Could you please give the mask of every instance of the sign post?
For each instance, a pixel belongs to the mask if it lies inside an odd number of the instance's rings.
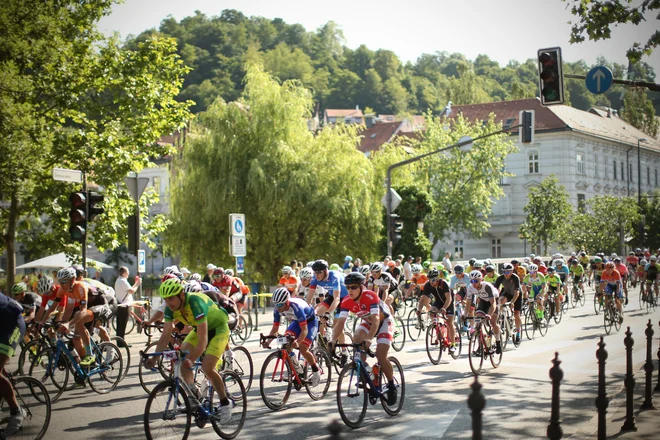
[[[139,249],[137,254],[138,258],[138,273],[145,273],[146,271],[146,254],[145,250],[141,249]]]

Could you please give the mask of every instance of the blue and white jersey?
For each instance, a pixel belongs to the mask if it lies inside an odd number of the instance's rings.
[[[560,276],[562,280],[563,281],[569,278],[566,278],[570,275],[570,271],[568,267],[564,264],[563,263],[561,268],[557,267],[555,267],[557,272]]]
[[[316,320],[315,309],[304,300],[300,298],[290,298],[288,302],[289,306],[287,310],[280,312],[276,307],[274,310],[274,319],[273,323],[276,327],[280,324],[281,316],[284,316],[291,321],[297,321],[301,326]]]
[[[450,287],[451,289],[462,288],[468,288],[466,287],[470,285],[470,280],[469,275],[464,273],[462,278],[458,279],[457,275],[453,275],[450,281]]]
[[[334,293],[338,291],[340,292],[340,297],[342,299],[348,295],[348,292],[344,283],[344,274],[338,271],[330,270],[326,279],[322,281],[318,281],[315,276],[312,279],[310,285],[313,288],[318,286],[322,287],[327,291],[329,295],[334,297]]]
[[[209,283],[205,282],[201,282],[200,284],[202,288],[203,291],[213,291],[218,292],[219,290],[218,288]]]

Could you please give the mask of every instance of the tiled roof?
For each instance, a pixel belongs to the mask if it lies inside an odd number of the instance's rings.
[[[491,113],[495,113],[495,121],[500,122],[504,124],[508,119],[512,125],[517,125],[520,111],[525,110],[535,110],[535,131],[566,129],[566,124],[548,108],[542,106],[536,98],[519,100],[457,106],[453,106],[450,118],[453,118],[460,114],[465,118],[471,121],[481,121],[488,120]],[[518,133],[517,129],[513,129],[510,133]]]
[[[362,110],[358,109],[325,109],[325,113],[327,117],[364,117]]]
[[[362,136],[358,149],[363,152],[370,152],[378,150],[382,145],[390,141],[395,134],[396,134],[401,122],[388,122],[384,123],[378,123],[366,129],[359,134]]]

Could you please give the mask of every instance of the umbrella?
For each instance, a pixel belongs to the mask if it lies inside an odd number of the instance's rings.
[[[69,266],[73,263],[68,260],[64,252],[59,253],[39,259],[33,261],[16,267],[16,269],[45,268],[60,268]],[[111,266],[93,259],[87,258],[87,266],[96,267],[102,269],[111,269]]]

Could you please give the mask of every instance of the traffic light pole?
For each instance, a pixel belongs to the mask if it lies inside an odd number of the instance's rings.
[[[432,155],[438,154],[454,148],[459,148],[471,144],[476,141],[491,137],[500,134],[505,133],[523,126],[523,124],[519,124],[505,129],[501,130],[461,142],[427,153],[410,158],[393,164],[388,167],[385,181],[387,186],[386,193],[387,207],[386,205],[387,217],[386,221],[387,227],[387,254],[392,256],[392,236],[391,219],[392,211],[391,207],[392,201],[391,191],[392,175],[392,171],[395,169],[411,163],[416,162]]]
[[[611,80],[614,84],[618,84],[627,85],[633,87],[642,87],[646,88],[651,91],[660,92],[660,84],[651,83],[651,82],[638,81],[615,79]],[[584,75],[564,74],[564,78],[574,79],[578,79],[585,80],[586,76]]]
[[[89,198],[87,194],[87,186],[86,173],[82,170],[83,184],[83,191],[85,195],[85,216],[88,220],[89,206]],[[87,227],[83,236],[82,245],[82,266],[84,271],[86,271],[87,241]]]

